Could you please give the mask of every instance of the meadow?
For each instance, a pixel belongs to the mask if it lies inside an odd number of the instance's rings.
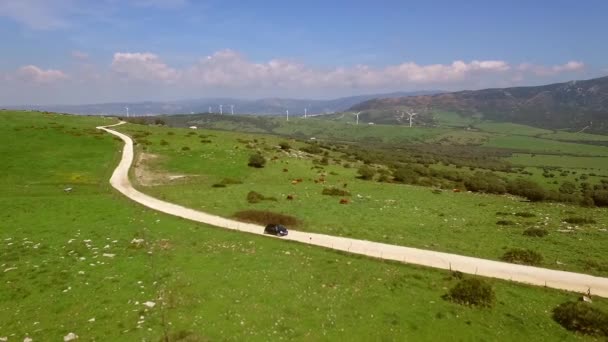
[[[122,144],[110,136],[91,130],[94,126],[115,121],[96,118],[16,112],[0,112],[0,151],[3,158],[0,187],[0,261],[0,337],[20,341],[30,336],[34,341],[59,340],[73,332],[82,340],[116,341],[299,340],[372,340],[505,339],[592,340],[596,338],[567,331],[552,320],[551,312],[558,304],[579,298],[576,294],[494,280],[489,280],[496,294],[496,306],[482,309],[452,303],[441,298],[457,282],[460,274],[354,256],[314,247],[218,229],[157,213],[131,202],[110,188],[107,180],[118,160]],[[595,297],[593,306],[608,311],[608,300]]]
[[[323,154],[313,155],[297,150],[309,144],[276,136],[207,130],[177,129],[151,126],[127,125],[118,129],[140,139],[139,152],[158,157],[141,164],[158,182],[139,186],[141,190],[163,199],[197,209],[230,217],[243,210],[265,210],[295,216],[299,221],[297,229],[456,253],[498,260],[510,248],[521,248],[539,251],[545,257],[540,266],[551,268],[608,276],[608,266],[604,257],[606,249],[608,215],[604,209],[587,208],[559,203],[530,203],[518,197],[433,190],[428,187],[362,180],[356,172],[362,162],[348,160],[339,152],[327,150],[326,165],[322,161]],[[247,166],[249,155],[261,152],[268,161],[264,168],[258,169]],[[545,228],[549,234],[541,239],[522,234],[527,228]],[[247,196],[252,191],[274,199],[257,203],[248,203]],[[569,217],[593,218],[595,223],[579,225],[564,222]],[[348,192],[349,196],[323,196],[324,189],[340,189]],[[289,151],[281,149],[279,145],[286,142],[292,147]],[[500,225],[498,221],[508,221],[510,225]],[[346,197],[348,204],[339,204]]]

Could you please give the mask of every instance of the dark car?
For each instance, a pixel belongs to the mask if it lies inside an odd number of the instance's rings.
[[[267,234],[278,236],[284,236],[288,235],[288,231],[286,227],[282,225],[278,224],[269,224],[264,228],[264,233]]]

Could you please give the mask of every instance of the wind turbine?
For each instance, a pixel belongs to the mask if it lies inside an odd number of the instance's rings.
[[[356,125],[358,125],[359,121],[359,116],[361,113],[361,111],[354,114],[355,116],[356,114]]]
[[[289,110],[286,110],[286,121],[289,121]]]
[[[129,111],[129,107],[127,106],[125,107],[126,111],[127,117],[130,117]]]
[[[307,118],[307,108],[305,108],[304,113],[304,118]]]
[[[408,109],[407,114],[409,117],[409,126],[411,129],[412,125],[412,120],[414,116],[418,115],[417,113],[409,110]]]
[[[210,105],[208,108],[208,113],[211,114],[212,112],[212,108]]]
[[[223,114],[223,105],[221,104],[219,105],[220,113],[221,114]]]
[[[230,105],[231,109],[231,115],[234,115],[234,105]]]

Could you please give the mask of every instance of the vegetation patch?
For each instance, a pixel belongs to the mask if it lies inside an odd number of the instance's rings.
[[[508,250],[501,258],[501,260],[512,263],[526,265],[538,265],[543,261],[542,255],[535,251],[528,249],[524,249],[514,248]]]
[[[454,287],[449,290],[448,294],[444,295],[444,299],[463,305],[483,307],[492,307],[495,300],[495,294],[493,289],[487,281],[477,278],[464,278],[457,283]]]
[[[266,159],[260,154],[252,154],[249,159],[248,166],[258,168],[262,168],[264,167],[266,163]]]
[[[259,193],[254,191],[250,191],[247,195],[246,198],[248,202],[254,204],[254,203],[258,203],[266,200],[271,201],[276,201],[278,200],[274,197],[267,197]]]
[[[593,219],[581,217],[569,217],[564,219],[564,222],[572,224],[582,224],[580,225],[589,224],[593,224],[598,223]]]
[[[558,305],[553,311],[553,319],[558,323],[568,330],[578,332],[583,334],[601,336],[608,336],[608,313],[605,312],[594,307],[590,304],[582,301],[576,302],[571,301]]]
[[[531,237],[543,237],[549,234],[548,230],[547,230],[543,228],[532,227],[525,230],[524,229],[523,235]]]
[[[532,213],[528,212],[517,212],[519,213],[515,213],[515,216],[526,218],[531,218],[536,217],[536,215]]]
[[[496,222],[497,225],[506,226],[512,226],[516,224],[514,221],[508,220],[500,220]]]
[[[264,225],[272,223],[275,224],[280,224],[288,226],[297,226],[299,221],[298,219],[294,217],[289,215],[262,210],[243,210],[245,211],[240,211],[234,214],[234,217],[239,220]]]
[[[331,188],[324,188],[322,192],[323,195],[334,196],[349,196],[351,195],[349,191],[333,187],[329,187]]]

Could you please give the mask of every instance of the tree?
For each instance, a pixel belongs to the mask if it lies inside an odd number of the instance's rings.
[[[252,154],[249,159],[249,161],[248,166],[258,168],[262,168],[265,166],[266,160],[261,154]]]
[[[569,181],[564,181],[560,187],[559,190],[560,193],[567,194],[573,194],[577,189],[576,184],[573,183]]]

